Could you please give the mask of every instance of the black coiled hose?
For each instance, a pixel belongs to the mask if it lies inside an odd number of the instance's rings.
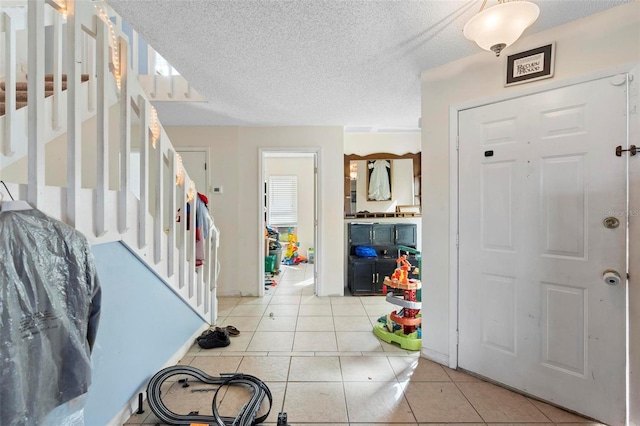
[[[266,384],[256,377],[240,373],[223,374],[219,377],[213,377],[193,367],[187,366],[173,366],[161,370],[152,377],[147,388],[147,395],[149,407],[156,416],[165,423],[172,425],[182,425],[194,423],[204,423],[222,426],[251,426],[264,422],[271,411],[272,395]],[[161,400],[161,385],[170,377],[178,374],[191,376],[204,383],[209,384],[219,385],[214,394],[212,402],[213,416],[197,415],[198,414],[179,415],[169,410]],[[249,402],[245,404],[235,418],[220,416],[217,410],[217,398],[218,392],[222,387],[229,385],[242,385],[253,389],[253,394]],[[265,415],[255,418],[266,395],[269,402],[269,409]]]

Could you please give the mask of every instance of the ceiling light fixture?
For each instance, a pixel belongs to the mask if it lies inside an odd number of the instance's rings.
[[[464,27],[463,32],[464,36],[470,40],[475,41],[481,48],[495,52],[498,57],[501,51],[515,42],[529,26],[535,22],[539,15],[539,7],[534,3],[524,0],[499,0],[497,5],[484,9],[488,0],[484,0],[479,12],[468,21]]]

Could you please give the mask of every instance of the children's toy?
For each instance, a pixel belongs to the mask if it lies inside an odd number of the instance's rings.
[[[287,249],[285,253],[285,257],[283,263],[291,265],[298,263],[295,258],[298,256],[297,250],[298,252],[299,243],[297,239],[297,235],[290,231],[288,235],[288,242]]]
[[[383,321],[379,321],[374,327],[373,332],[382,340],[388,343],[396,342],[405,350],[421,350],[421,332],[419,328],[421,323],[421,317],[419,313],[421,308],[421,302],[417,301],[416,293],[421,287],[421,280],[408,277],[410,273],[417,275],[419,271],[411,265],[407,259],[407,255],[401,255],[397,260],[398,265],[391,277],[385,277],[383,291],[387,292],[387,288],[402,290],[402,296],[396,296],[391,291],[387,293],[386,301],[402,308],[389,314]]]

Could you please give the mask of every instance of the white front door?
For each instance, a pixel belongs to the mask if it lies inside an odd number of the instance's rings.
[[[625,419],[626,197],[626,155],[615,156],[616,145],[626,146],[626,85],[613,85],[621,79],[606,78],[462,111],[459,117],[459,367],[609,424],[623,424]],[[622,277],[618,285],[606,284],[602,274],[607,270],[617,271]],[[618,228],[606,228],[603,222],[608,216],[619,220]]]

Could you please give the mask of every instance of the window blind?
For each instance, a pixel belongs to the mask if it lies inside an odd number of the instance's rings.
[[[268,222],[269,226],[297,226],[298,219],[297,212],[297,176],[293,175],[273,175],[269,177],[268,197],[269,201],[268,210]]]

